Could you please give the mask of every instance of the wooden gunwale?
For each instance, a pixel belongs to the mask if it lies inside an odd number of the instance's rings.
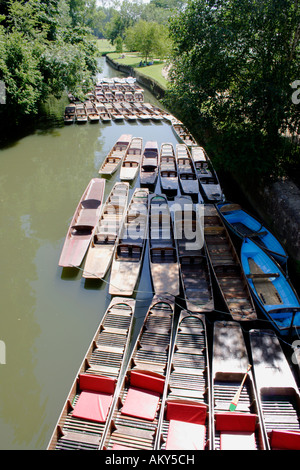
[[[172,144],[168,143],[162,143],[160,151],[160,157],[159,168],[160,180],[162,191],[170,195],[177,194],[178,188],[178,181],[177,166],[174,148]]]
[[[120,136],[120,138],[116,142],[105,158],[99,170],[99,174],[107,175],[111,175],[117,171],[120,167],[128,149],[131,141],[132,137],[131,135],[125,135],[125,134]]]
[[[202,199],[199,188],[199,183],[195,168],[194,163],[191,157],[189,149],[186,144],[176,144],[176,153],[175,151],[176,158],[178,179],[181,189],[182,194],[191,195],[193,198]]]
[[[120,180],[130,181],[134,180],[138,173],[141,161],[142,155],[143,142],[143,138],[139,137],[134,137],[132,139],[127,152],[123,160],[120,172]]]

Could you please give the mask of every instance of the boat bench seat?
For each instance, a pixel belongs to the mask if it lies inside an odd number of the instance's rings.
[[[215,414],[215,429],[220,432],[220,446],[221,450],[256,450],[255,430],[256,430],[257,415],[251,413],[231,412],[220,412]]]
[[[268,434],[271,450],[300,450],[300,431],[282,430],[273,430]]]

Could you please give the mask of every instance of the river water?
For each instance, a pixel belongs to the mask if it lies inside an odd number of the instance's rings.
[[[107,124],[93,124],[65,126],[58,123],[45,130],[44,126],[27,136],[19,139],[0,151],[0,199],[1,203],[0,222],[1,235],[0,254],[2,265],[0,277],[1,300],[0,355],[0,450],[41,450],[46,448],[74,378],[93,336],[110,300],[107,283],[89,283],[82,278],[81,271],[66,272],[57,265],[68,227],[79,199],[91,178],[99,176],[98,171],[105,156],[120,135],[126,133],[148,140],[156,140],[159,145],[163,142],[178,142],[169,123],[113,123]],[[146,257],[138,289],[134,336],[138,332],[152,297],[152,289]],[[106,65],[104,59],[99,59],[103,68],[102,77],[123,76]],[[118,173],[106,182],[106,196],[119,177]],[[145,92],[145,101],[157,103],[152,94]]]

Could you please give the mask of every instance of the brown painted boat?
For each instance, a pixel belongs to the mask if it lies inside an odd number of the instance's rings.
[[[118,389],[118,385],[123,378],[123,361],[128,348],[132,330],[135,305],[135,300],[115,297],[110,303],[102,319],[80,367],[63,408],[48,446],[48,450],[98,450],[105,426],[110,417],[114,401],[115,393]]]
[[[105,187],[105,180],[101,178],[93,178],[89,183],[82,196],[74,214],[65,239],[59,261],[59,266],[66,267],[79,267],[86,253],[96,224],[100,216]]]
[[[217,210],[214,205],[205,205],[204,212],[204,235],[207,252],[212,269],[226,308],[233,320],[240,321],[251,321],[256,320],[257,315],[245,275],[238,256],[227,230]]]

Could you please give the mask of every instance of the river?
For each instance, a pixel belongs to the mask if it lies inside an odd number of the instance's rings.
[[[120,135],[126,132],[146,140],[156,140],[159,145],[163,142],[178,142],[169,123],[127,123],[93,124],[65,126],[58,122],[45,129],[45,124],[31,134],[14,141],[0,151],[1,246],[0,251],[2,265],[0,281],[2,302],[0,339],[7,355],[0,357],[1,386],[0,391],[0,450],[42,450],[46,448],[74,378],[93,336],[110,300],[107,283],[87,283],[81,276],[81,271],[67,272],[57,265],[68,227],[80,197],[91,178],[99,176],[98,171],[105,156]],[[138,332],[152,297],[152,289],[147,262],[145,262],[138,288],[134,336]],[[103,68],[102,77],[123,76],[106,65],[104,59],[99,59]],[[106,196],[118,178],[117,173],[106,184]],[[157,103],[150,93],[145,92],[145,101]]]

